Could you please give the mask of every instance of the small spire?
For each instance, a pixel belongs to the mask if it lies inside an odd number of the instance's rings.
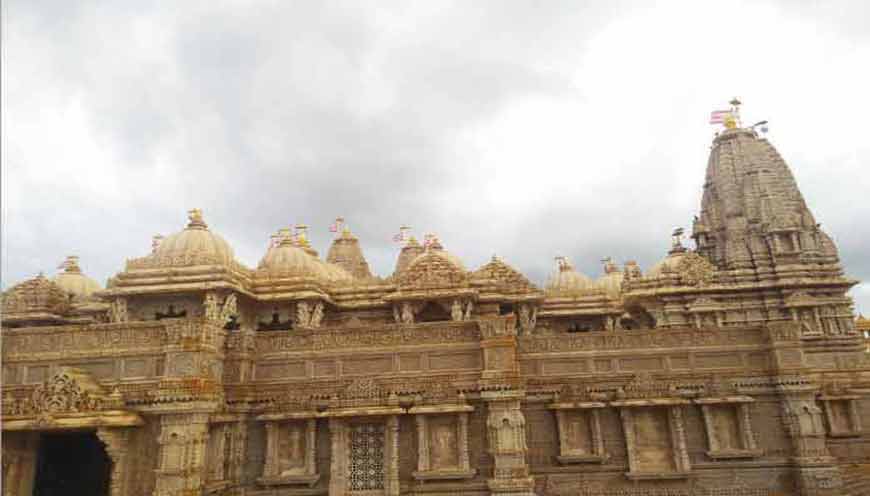
[[[201,208],[194,208],[188,211],[188,216],[189,222],[186,228],[193,229],[207,229],[207,225],[204,221]]]
[[[614,272],[618,272],[618,268],[616,264],[612,261],[612,257],[608,256],[602,259],[601,261],[604,265],[604,270],[605,274],[609,274]]]
[[[297,244],[305,247],[309,246],[307,238],[307,233],[308,225],[300,223],[295,225],[295,233]]]
[[[158,249],[164,238],[161,234],[156,234],[152,236],[152,253],[156,253]]]
[[[567,257],[563,256],[556,256],[555,259],[557,263],[558,269],[562,272],[573,270],[573,267]]]
[[[294,246],[294,240],[292,230],[289,228],[282,228],[272,237],[277,240],[277,246]]]
[[[684,233],[684,229],[682,227],[678,227],[673,230],[672,235],[672,247],[668,254],[684,252],[686,251],[682,244],[682,238]]]
[[[66,258],[58,268],[63,269],[65,273],[82,273],[78,262],[80,257],[74,255],[70,255],[66,257]]]

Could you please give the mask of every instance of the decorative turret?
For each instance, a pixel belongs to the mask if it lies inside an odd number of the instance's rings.
[[[424,248],[420,244],[412,235],[402,248],[397,260],[394,272],[394,275],[397,275],[407,268],[411,262],[424,252]]]
[[[83,274],[78,262],[79,256],[67,256],[66,260],[59,267],[64,270],[54,278],[54,282],[65,291],[77,299],[88,299],[93,293],[102,289],[100,285],[94,280]]]
[[[700,215],[695,218],[692,236],[696,241],[699,253],[705,256],[720,269],[753,269],[760,273],[769,272],[775,266],[799,264],[836,264],[838,260],[837,250],[829,237],[820,229],[806,203],[788,166],[774,147],[751,128],[743,128],[730,125],[715,138],[708,162]],[[739,104],[735,99],[733,113]]]
[[[372,277],[368,264],[363,254],[358,238],[353,235],[348,227],[345,226],[339,236],[335,238],[327,254],[327,262],[339,266],[354,277],[360,279],[364,279]]]

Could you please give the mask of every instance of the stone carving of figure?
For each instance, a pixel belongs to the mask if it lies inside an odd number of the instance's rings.
[[[460,301],[456,299],[452,301],[451,312],[451,316],[453,321],[461,321],[463,318],[463,314]]]
[[[319,328],[324,315],[324,306],[322,302],[317,302],[314,307],[311,317],[310,323],[310,327]]]
[[[521,331],[525,334],[531,334],[536,324],[536,319],[537,309],[527,304],[521,304],[519,308],[519,324]]]
[[[296,312],[296,317],[297,325],[305,327],[309,325],[310,321],[310,306],[308,302],[302,301],[297,303]]]
[[[436,427],[433,438],[432,451],[432,464],[436,469],[443,468],[447,468],[455,465],[456,441],[456,434],[453,426],[441,424]]]
[[[225,323],[229,321],[231,317],[237,314],[237,299],[235,294],[231,293],[225,300],[221,310],[220,317],[221,322]]]
[[[393,314],[395,323],[401,323],[402,319],[400,311],[400,307],[397,305],[393,305]]]
[[[804,310],[800,312],[800,319],[802,334],[806,335],[809,334],[815,334],[815,330],[812,321],[812,310]]]
[[[466,305],[465,311],[464,320],[471,320],[471,316],[473,308],[474,305],[472,301],[468,301]]]
[[[109,311],[109,321],[113,323],[128,322],[127,301],[123,298],[116,298],[111,303]]]
[[[402,310],[401,314],[402,322],[409,324],[414,322],[414,314],[412,305],[408,302],[404,302],[402,305]]]
[[[217,296],[214,292],[210,292],[206,294],[203,306],[203,315],[206,319],[211,320],[220,320],[220,309]]]

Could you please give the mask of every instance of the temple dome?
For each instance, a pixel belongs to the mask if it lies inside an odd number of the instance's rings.
[[[653,265],[646,273],[646,277],[660,277],[668,273],[675,272],[679,264],[686,255],[687,251],[684,249],[672,249],[665,258]]]
[[[615,298],[619,297],[624,276],[615,263],[613,263],[609,258],[605,260],[604,274],[596,280],[595,285],[596,287],[605,291],[608,296]]]
[[[87,298],[97,291],[102,289],[99,283],[82,273],[78,263],[78,256],[68,256],[62,266],[64,271],[55,276],[53,280],[63,290],[77,298]]]
[[[163,259],[174,260],[184,260],[189,258],[193,264],[230,264],[234,259],[234,253],[229,244],[219,235],[209,230],[207,225],[203,220],[201,210],[194,209],[189,212],[189,222],[186,228],[182,231],[163,238],[152,255],[159,260]]]
[[[335,265],[326,263],[317,258],[306,250],[290,237],[285,235],[277,246],[270,247],[258,265],[258,271],[264,271],[271,274],[286,277],[311,277],[326,282],[351,280],[351,276],[341,268]]]
[[[560,257],[558,260],[558,266],[557,270],[549,279],[546,285],[546,289],[550,291],[563,292],[582,291],[594,288],[594,282],[588,277],[581,273],[576,271],[574,267],[567,259]]]

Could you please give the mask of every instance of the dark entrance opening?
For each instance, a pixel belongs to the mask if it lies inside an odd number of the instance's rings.
[[[102,445],[93,432],[76,432],[72,433],[49,433],[41,435],[37,463],[36,477],[34,487],[34,496],[56,496],[73,495],[108,496],[111,468],[111,462]]]

